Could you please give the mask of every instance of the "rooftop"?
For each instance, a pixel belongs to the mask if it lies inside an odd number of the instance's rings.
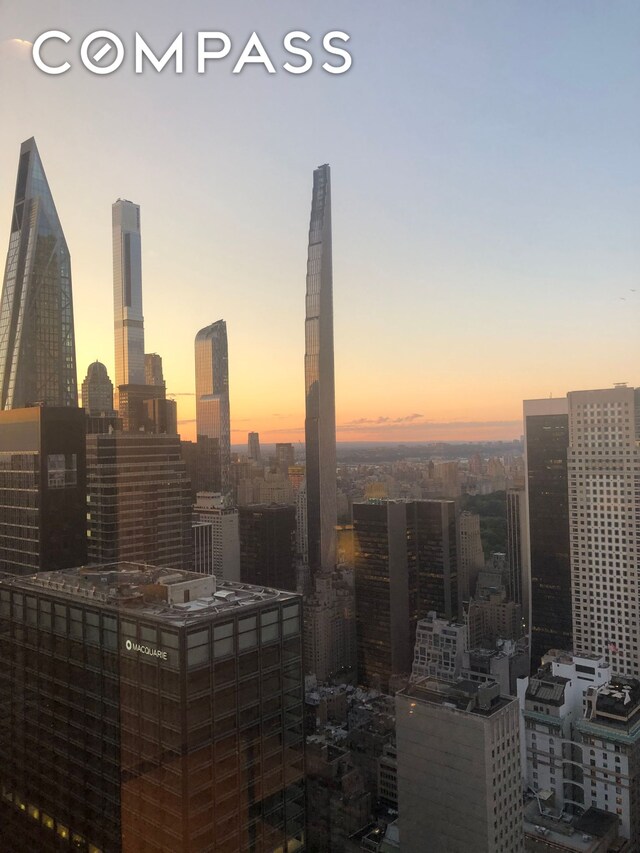
[[[155,567],[144,564],[117,563],[108,565],[79,567],[72,569],[39,573],[27,576],[0,575],[0,588],[7,587],[24,591],[45,592],[52,597],[84,602],[90,602],[128,614],[145,617],[168,623],[183,625],[228,615],[234,612],[297,599],[296,594],[270,588],[217,579],[213,576],[176,569]]]
[[[404,696],[426,704],[436,704],[456,710],[483,716],[490,716],[497,711],[502,709],[515,700],[510,697],[500,697],[500,686],[495,680],[489,680],[480,682],[463,679],[452,681],[426,677],[410,683],[405,689],[399,691],[398,695]]]

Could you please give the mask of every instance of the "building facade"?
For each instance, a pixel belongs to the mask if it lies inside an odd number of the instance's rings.
[[[312,203],[309,233],[306,287],[305,352],[305,397],[306,403],[305,434],[307,492],[307,518],[309,564],[312,572],[332,572],[335,566],[337,510],[335,392],[333,326],[333,300],[330,166],[324,165],[314,170]]]
[[[568,394],[569,418],[569,459],[568,463],[574,646],[577,652],[592,655],[604,655],[611,663],[615,674],[640,677],[640,639],[637,631],[640,584],[638,549],[640,545],[640,389],[619,386],[611,389],[572,392]]]
[[[226,582],[216,583],[215,578],[145,565],[120,564],[0,580],[0,654],[4,663],[0,673],[0,834],[13,853],[49,853],[72,848],[94,853],[175,852],[303,851],[305,829],[301,604],[298,596]]]
[[[497,682],[474,683],[467,681],[452,682],[426,678],[412,683],[396,695],[398,806],[402,853],[424,853],[425,849],[438,853],[524,853],[519,748],[519,717],[517,700],[501,697]]]
[[[21,145],[8,251],[0,307],[0,409],[15,409],[37,404],[61,407],[78,406],[70,255],[35,141],[32,137]]]
[[[507,596],[513,601],[521,605],[527,626],[530,624],[529,611],[529,589],[530,585],[528,528],[526,510],[526,493],[524,489],[516,488],[508,488],[506,493],[507,507],[507,562],[509,570],[509,581],[507,589]]]
[[[239,508],[240,564],[240,575],[243,582],[268,585],[279,589],[296,591],[295,522],[295,508],[291,506],[252,504]]]

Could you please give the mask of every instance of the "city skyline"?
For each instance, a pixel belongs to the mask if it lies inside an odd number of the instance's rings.
[[[188,72],[181,78],[144,73],[131,88],[128,69],[101,81],[77,68],[56,80],[33,70],[28,47],[10,39],[29,39],[44,28],[45,4],[5,11],[7,40],[0,44],[0,93],[9,107],[0,134],[0,233],[8,234],[15,155],[20,141],[34,134],[41,147],[72,256],[79,371],[98,358],[115,377],[112,360],[109,207],[118,195],[136,199],[145,210],[144,268],[148,350],[164,352],[168,395],[177,394],[181,434],[193,438],[195,412],[190,344],[203,310],[227,318],[230,329],[232,443],[239,444],[248,430],[259,430],[264,442],[304,440],[304,406],[301,376],[305,216],[310,168],[328,160],[334,169],[336,397],[338,440],[409,441],[516,438],[521,434],[520,400],[564,395],[572,387],[607,387],[629,376],[629,340],[636,341],[639,202],[634,189],[638,166],[632,143],[640,123],[634,110],[640,67],[632,36],[639,15],[628,3],[606,11],[574,2],[541,11],[521,2],[480,11],[467,2],[404,10],[396,22],[388,12],[369,16],[329,3],[323,11],[310,10],[305,25],[317,33],[338,22],[352,36],[353,69],[336,79],[311,73],[296,81],[247,68],[240,79],[219,74],[215,85]],[[278,10],[253,10],[252,20],[266,43],[290,28],[295,5],[286,1]],[[162,13],[144,35],[160,44],[167,26],[201,26],[204,6],[198,2],[189,10]],[[137,145],[114,144],[111,121],[125,118]],[[97,10],[85,9],[70,30],[75,38],[97,25]],[[110,26],[127,35],[126,3],[110,7]],[[225,115],[225,129],[211,149],[211,104]],[[255,382],[255,352],[270,352],[268,376]],[[304,121],[311,100],[325,110],[322,126]],[[386,63],[378,61],[388,46],[384,31],[404,46]],[[246,24],[241,11],[228,7],[223,30]],[[597,351],[583,330],[597,322],[602,346]],[[252,112],[253,139],[246,134],[246,111]],[[56,117],[64,107],[67,123],[62,134]],[[167,108],[175,111],[174,122],[159,121]],[[151,17],[151,4],[142,2],[140,18]],[[424,107],[417,111],[413,94],[417,85]],[[18,105],[27,100],[34,105],[27,115]],[[298,128],[295,146],[286,127]]]

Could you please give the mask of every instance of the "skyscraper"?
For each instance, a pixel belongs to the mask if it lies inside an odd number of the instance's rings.
[[[219,491],[226,495],[230,494],[230,419],[227,330],[225,320],[220,320],[200,330],[196,335],[195,342],[196,421],[197,427],[199,464],[211,481],[201,483],[201,491]]]
[[[531,576],[530,605],[531,658],[533,669],[537,668],[542,657],[550,648],[572,649],[571,579],[569,545],[569,520],[567,466],[568,434],[567,398],[524,400],[525,454],[528,526],[529,530],[529,563]]]
[[[611,389],[569,392],[568,397],[569,421],[569,519],[571,543],[571,571],[573,606],[574,647],[577,653],[606,657],[617,675],[640,677],[640,639],[638,635],[638,597],[640,586],[638,551],[640,542],[640,389],[619,386]]]
[[[116,389],[123,385],[145,385],[144,338],[142,299],[140,210],[138,205],[126,200],[118,199],[112,207],[114,303],[115,363]]]
[[[313,572],[331,572],[335,566],[337,509],[335,393],[333,328],[331,206],[330,167],[324,164],[314,171],[311,216],[310,220],[306,285],[305,372],[306,411],[305,426],[309,565]]]
[[[77,387],[70,260],[69,252],[35,141],[32,137],[21,145],[8,252],[0,308],[0,409],[15,409],[38,403],[54,406],[77,406]]]
[[[88,416],[96,416],[113,413],[113,385],[108,375],[105,365],[98,361],[96,361],[89,365],[86,376],[82,384],[82,405]]]

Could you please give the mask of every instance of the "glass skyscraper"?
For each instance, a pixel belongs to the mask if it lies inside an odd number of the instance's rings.
[[[309,564],[312,572],[330,572],[335,568],[337,509],[335,391],[334,368],[332,278],[331,211],[330,167],[326,164],[314,170],[306,285],[305,366],[306,415],[305,422],[307,506]]]
[[[126,200],[119,199],[112,205],[114,303],[115,363],[115,384],[117,389],[122,385],[145,385],[144,333],[142,303],[140,209],[138,205]]]
[[[31,138],[21,146],[9,245],[0,309],[0,408],[14,409],[37,403],[53,406],[78,406],[70,260],[69,252],[35,141]]]
[[[230,415],[228,369],[228,352],[226,324],[224,320],[220,320],[198,331],[195,340],[195,372],[197,433],[200,455],[199,464],[206,469],[205,488],[228,495],[230,491]]]

